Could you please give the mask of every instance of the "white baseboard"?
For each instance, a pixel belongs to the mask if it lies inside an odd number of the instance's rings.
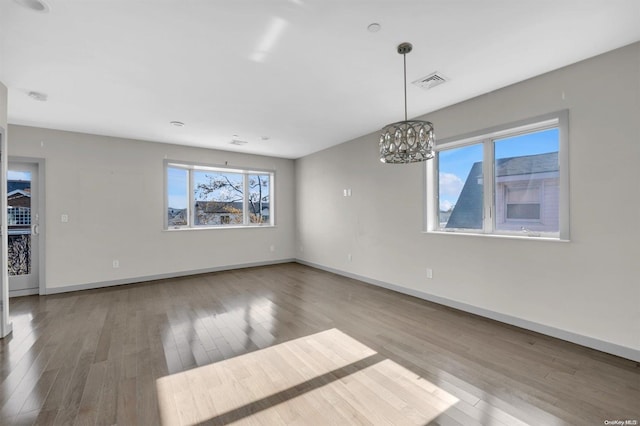
[[[501,322],[573,343],[634,361],[640,362],[640,350],[635,349],[604,341],[557,328],[493,311],[453,300],[437,296],[424,292],[388,283],[348,272],[298,259],[295,262],[308,266],[350,278],[422,299]]]
[[[12,326],[12,322],[7,322],[9,323],[5,323],[3,328],[0,329],[0,339],[5,337],[12,333],[13,328]]]
[[[401,293],[477,315],[570,342],[635,361],[640,363],[640,350],[635,349],[604,341],[531,321],[508,315],[416,290],[377,280],[367,277],[299,259],[281,259],[281,260],[230,265],[194,270],[146,276],[60,287],[46,288],[46,295],[93,289],[165,279],[222,271],[295,262],[318,269],[333,273]],[[13,297],[19,294],[12,294]]]
[[[255,267],[272,265],[295,262],[295,259],[281,259],[279,260],[231,265],[227,265],[209,268],[161,274],[107,281],[96,282],[70,286],[46,288],[46,295],[101,288],[159,280],[215,272]]]
[[[16,297],[31,295],[35,295],[39,294],[39,288],[30,288],[32,289],[11,290],[9,290],[9,298]]]

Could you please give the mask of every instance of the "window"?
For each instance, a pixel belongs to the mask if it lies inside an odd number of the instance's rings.
[[[516,124],[488,130],[458,138],[441,141],[436,146],[437,157],[427,164],[427,231],[514,235],[568,239],[568,169],[567,112],[562,112]]]
[[[249,174],[248,179],[249,195],[248,199],[249,215],[249,219],[250,223],[258,224],[269,223],[270,217],[269,210],[270,202],[270,180],[268,175],[254,174]]]
[[[273,226],[273,208],[271,204],[274,172],[265,171],[245,170],[171,162],[165,162],[166,180],[166,219],[165,228],[171,229],[225,227],[264,226]]]
[[[188,169],[173,167],[167,167],[166,171],[167,175],[168,212],[167,223],[168,227],[180,227],[188,225],[189,211],[189,173]]]
[[[440,161],[439,186],[440,197],[439,202],[439,224],[441,228],[454,227],[469,229],[482,229],[483,191],[482,168],[483,149],[481,145],[476,144],[443,151],[438,153]]]
[[[529,220],[540,221],[540,208],[541,204],[540,195],[540,184],[533,187],[516,187],[503,185],[506,193],[504,195],[506,210],[504,221],[515,220]]]

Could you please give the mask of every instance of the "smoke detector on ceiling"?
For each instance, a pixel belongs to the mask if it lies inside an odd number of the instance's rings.
[[[428,90],[434,87],[449,81],[450,80],[439,72],[434,72],[411,83],[425,90]]]
[[[375,33],[381,30],[381,24],[377,23],[370,23],[372,24],[368,25],[367,30],[372,33]]]

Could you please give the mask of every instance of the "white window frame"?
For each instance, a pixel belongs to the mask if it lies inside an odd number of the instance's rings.
[[[438,190],[439,180],[438,155],[426,162],[425,171],[425,232],[430,233],[455,234],[525,238],[537,237],[543,239],[568,241],[570,236],[569,229],[569,135],[568,110],[563,110],[524,120],[438,141],[435,147],[435,152],[482,143],[483,150],[483,229],[440,229],[438,216],[439,204]],[[494,140],[549,129],[558,127],[559,133],[559,217],[559,232],[555,233],[537,232],[531,232],[525,228],[519,232],[503,230],[498,230],[495,221],[495,198],[494,190],[495,186],[494,165],[495,159]]]
[[[164,199],[163,222],[164,230],[172,231],[177,230],[227,229],[234,228],[275,227],[275,171],[255,168],[241,168],[197,163],[169,160],[164,160]],[[243,224],[195,225],[195,215],[194,176],[194,171],[207,171],[219,173],[235,173],[243,175]],[[169,168],[183,169],[188,171],[187,182],[187,192],[188,198],[186,215],[188,219],[187,225],[177,226],[169,226],[168,221],[168,211],[169,205],[168,188],[169,184],[168,172]],[[267,223],[251,223],[249,209],[249,175],[263,175],[269,177],[269,219]]]

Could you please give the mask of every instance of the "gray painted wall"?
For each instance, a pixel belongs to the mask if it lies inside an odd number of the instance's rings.
[[[44,158],[46,163],[46,293],[135,281],[142,278],[171,276],[197,271],[217,270],[227,266],[249,265],[275,262],[294,257],[294,162],[290,160],[179,146],[12,125],[9,152],[12,156]],[[199,163],[268,169],[275,170],[276,228],[218,229],[191,231],[164,231],[164,158]],[[61,214],[68,214],[69,223],[61,223]],[[111,262],[118,259],[121,267],[114,269]]]
[[[7,116],[8,96],[8,92],[6,86],[0,82],[0,127],[7,129]]]
[[[491,312],[495,318],[517,318],[521,323],[538,324],[540,329],[555,329],[567,334],[631,349],[637,355],[640,348],[640,229],[638,222],[640,215],[640,42],[620,49],[473,99],[430,114],[425,118],[435,123],[438,138],[447,138],[564,109],[569,109],[571,242],[556,242],[423,233],[424,164],[386,165],[378,161],[377,134],[373,133],[296,161],[297,258],[304,262],[414,294],[421,294],[478,312]],[[409,100],[430,94],[410,87]],[[352,189],[352,197],[343,197],[344,188]],[[426,268],[433,268],[433,279],[427,279]],[[446,90],[446,84],[433,90]]]

